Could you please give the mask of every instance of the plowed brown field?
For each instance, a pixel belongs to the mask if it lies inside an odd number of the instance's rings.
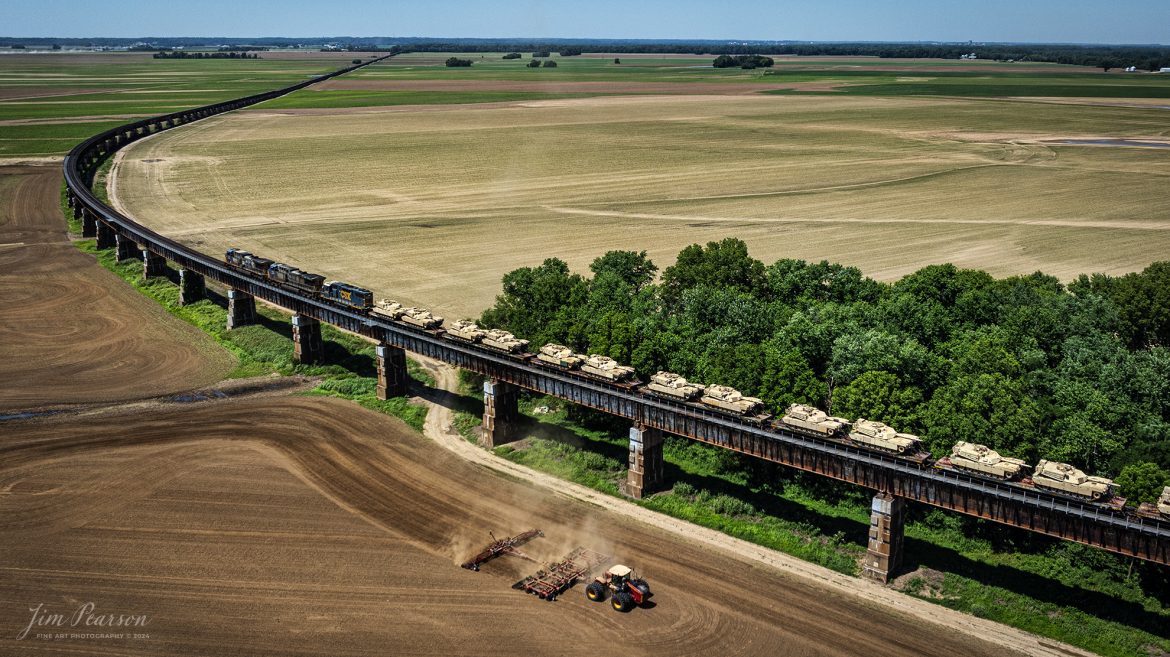
[[[593,655],[619,648],[622,655],[1006,655],[1011,653],[884,608],[830,592],[585,504],[555,497],[469,465],[391,419],[336,400],[289,398],[222,402],[159,410],[155,413],[27,422],[0,441],[0,654],[239,655],[276,654],[385,655]],[[586,601],[579,586],[551,604],[508,588],[531,564],[502,558],[474,574],[455,565],[493,532],[512,533],[539,526],[547,535],[524,548],[539,559],[552,558],[579,544],[614,555],[645,574],[654,586],[656,606],[624,615]],[[67,617],[89,601],[98,614],[146,614],[145,628],[33,628],[24,640],[16,640],[37,607]],[[102,633],[143,632],[150,638],[44,639],[35,635],[49,631]]]
[[[65,223],[57,204],[61,178],[59,166],[27,167],[0,167],[0,382],[0,410],[70,403],[120,400],[160,395],[203,386],[221,379],[233,365],[233,358],[198,330],[170,316],[154,302],[143,297],[67,242]]]

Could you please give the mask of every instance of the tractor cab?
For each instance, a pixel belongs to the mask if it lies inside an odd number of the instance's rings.
[[[586,589],[587,599],[594,601],[603,601],[612,592],[612,598],[611,602],[614,609],[621,612],[627,612],[635,606],[643,606],[652,595],[647,582],[643,579],[636,578],[630,568],[624,565],[618,564],[611,567],[603,574],[590,583]]]
[[[609,578],[609,582],[617,588],[621,588],[631,576],[632,571],[629,567],[618,564],[610,568],[603,576]]]

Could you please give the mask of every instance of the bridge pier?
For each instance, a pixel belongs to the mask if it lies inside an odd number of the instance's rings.
[[[380,343],[376,348],[377,382],[376,392],[378,399],[385,400],[391,397],[405,396],[407,392],[408,377],[407,372],[405,350],[386,343]]]
[[[229,289],[228,294],[227,323],[227,329],[230,330],[255,323],[256,319],[255,300],[251,294],[239,290]]]
[[[116,234],[113,228],[108,224],[98,220],[96,228],[96,249],[107,249],[115,246],[116,238]]]
[[[316,319],[302,314],[293,314],[292,319],[292,335],[294,343],[294,362],[300,364],[316,364],[323,361],[323,345],[320,322]]]
[[[665,480],[664,472],[663,451],[664,436],[663,431],[635,423],[629,430],[629,456],[627,486],[627,492],[636,499],[641,499],[646,495],[662,488]]]
[[[91,212],[85,209],[78,203],[75,208],[75,217],[80,214],[82,228],[81,237],[96,237],[97,233],[97,219]]]
[[[871,508],[871,518],[867,551],[864,561],[863,576],[869,579],[883,583],[887,583],[900,567],[902,562],[904,521],[903,507],[905,502],[900,498],[888,493],[882,492],[873,497]]]
[[[166,259],[162,256],[155,254],[146,249],[142,249],[141,254],[143,259],[144,271],[144,278],[149,278],[163,276],[166,274]]]
[[[188,305],[206,298],[206,288],[205,279],[203,275],[187,269],[179,269],[179,305],[182,306]]]
[[[511,442],[515,440],[516,425],[519,418],[518,405],[518,389],[513,385],[493,379],[489,379],[484,382],[484,410],[481,441],[481,445],[489,449]]]
[[[137,258],[139,253],[139,247],[134,241],[123,235],[118,234],[115,236],[116,256],[116,260],[119,261]]]

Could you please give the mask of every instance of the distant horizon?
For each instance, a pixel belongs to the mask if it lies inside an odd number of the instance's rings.
[[[96,35],[74,36],[51,35],[47,36],[13,35],[0,34],[0,40],[66,41],[103,40],[132,41],[201,40],[209,43],[216,40],[228,41],[273,40],[301,41],[311,43],[342,42],[346,40],[375,41],[389,43],[398,40],[430,41],[537,42],[590,42],[607,43],[630,42],[657,44],[686,43],[805,44],[920,44],[994,46],[1012,45],[1170,47],[1170,43],[1150,42],[1020,41],[920,39],[904,40],[876,39],[773,39],[719,38],[585,37],[518,36],[502,37],[400,35],[396,36],[326,35],[311,36],[263,35],[235,36],[171,35],[107,36]]]
[[[915,43],[965,43],[1101,45],[1161,45],[1170,38],[1170,3],[1149,3],[1142,0],[1116,0],[1105,5],[1095,0],[983,0],[979,3],[941,2],[934,0],[825,0],[816,4],[797,0],[740,0],[732,7],[703,0],[594,0],[586,4],[567,0],[545,0],[502,4],[491,0],[459,0],[442,4],[384,0],[337,0],[327,3],[316,0],[210,0],[161,6],[152,0],[107,0],[99,5],[79,0],[40,0],[36,3],[5,2],[5,31],[31,38],[182,38],[136,36],[184,33],[217,35],[227,38],[254,38],[258,34],[450,34],[436,39],[487,38],[529,38],[500,36],[507,34],[541,34],[540,39],[656,40],[679,41],[743,41]]]

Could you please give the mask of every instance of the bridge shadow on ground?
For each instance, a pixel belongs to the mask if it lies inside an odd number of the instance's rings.
[[[449,409],[453,411],[459,411],[482,417],[484,410],[483,400],[473,397],[454,393],[426,385],[416,380],[411,379],[408,386],[408,392],[426,401]]]
[[[1039,602],[1076,609],[1094,617],[1142,630],[1163,639],[1170,639],[1170,626],[1165,617],[1145,609],[1141,604],[1104,593],[1066,584],[1048,577],[1009,566],[988,564],[965,556],[956,550],[906,536],[904,544],[904,563],[899,573],[907,573],[926,568],[963,577],[987,586],[994,587],[1029,597]],[[1166,590],[1159,591],[1147,586],[1151,595],[1166,604],[1168,595]],[[1045,539],[1044,542],[1057,542],[1058,539]]]

